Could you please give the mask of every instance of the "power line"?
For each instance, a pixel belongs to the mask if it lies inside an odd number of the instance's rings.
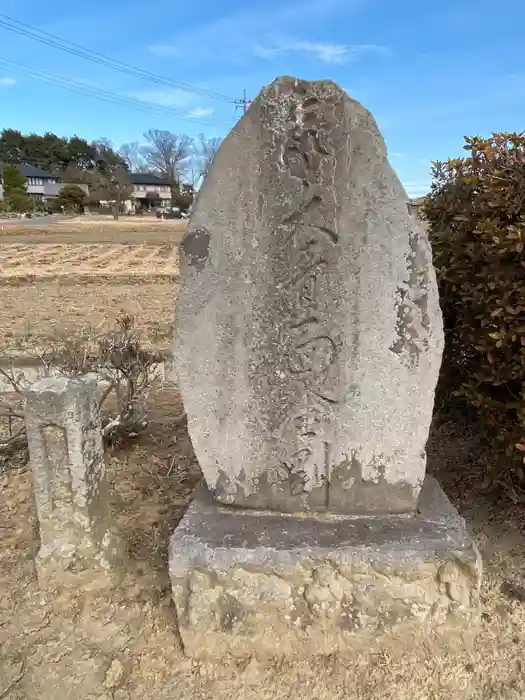
[[[186,111],[164,105],[153,104],[144,100],[114,92],[95,86],[86,81],[54,73],[30,66],[18,60],[0,56],[0,63],[9,68],[20,69],[24,73],[37,80],[41,77],[43,82],[67,89],[74,86],[79,88],[83,93],[93,97],[104,98],[115,103],[139,108],[198,123],[219,123],[215,118],[203,119],[188,116]],[[222,121],[220,123],[225,124],[228,122]]]
[[[205,119],[188,116],[187,113],[167,106],[152,104],[140,99],[115,93],[68,76],[64,76],[29,66],[18,60],[0,56],[0,64],[12,70],[17,71],[36,81],[96,99],[120,106],[129,107],[178,119],[204,125],[229,124],[228,122],[211,118]]]
[[[92,97],[99,100],[120,106],[128,107],[167,116],[181,120],[190,121],[197,124],[213,125],[219,123],[226,124],[226,121],[208,120],[187,116],[180,112],[166,106],[152,104],[137,98],[129,97],[115,93],[99,88],[69,77],[44,71],[10,59],[0,57],[0,64],[33,80],[85,96]]]
[[[179,90],[196,94],[213,99],[227,102],[231,104],[238,104],[240,100],[235,100],[228,96],[184,83],[172,80],[158,74],[147,71],[126,63],[122,62],[86,48],[80,45],[50,33],[14,19],[0,12],[0,27],[7,30],[32,39],[92,62],[153,82],[175,88]]]

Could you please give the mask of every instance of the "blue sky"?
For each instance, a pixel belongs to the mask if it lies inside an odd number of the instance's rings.
[[[430,161],[460,154],[464,135],[488,135],[493,131],[521,131],[525,129],[525,54],[523,47],[525,4],[514,0],[442,0],[438,4],[414,0],[264,0],[216,2],[209,0],[176,3],[170,0],[91,0],[86,4],[57,0],[37,4],[31,0],[2,0],[1,13],[116,59],[178,82],[182,82],[235,99],[242,99],[244,88],[250,97],[281,73],[309,79],[332,78],[373,112],[386,139],[392,165],[396,168],[409,195],[418,196],[428,190]],[[122,142],[141,140],[141,134],[150,127],[192,134],[224,135],[240,115],[234,104],[120,73],[0,28],[0,127],[94,138],[107,137],[118,147]],[[112,104],[31,79],[27,71],[47,71],[115,94],[139,98],[152,107],[140,110]],[[25,67],[4,60],[23,62]]]

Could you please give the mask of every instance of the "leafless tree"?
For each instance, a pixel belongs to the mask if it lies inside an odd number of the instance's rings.
[[[114,219],[118,219],[123,202],[131,195],[133,189],[129,180],[127,167],[121,155],[114,150],[112,144],[109,140],[102,138],[93,143],[97,153],[97,169],[89,173],[90,180],[91,200],[107,200],[112,203]]]
[[[118,219],[120,213],[124,202],[130,197],[133,190],[127,170],[121,165],[110,165],[103,172],[97,171],[93,171],[89,174],[90,180],[90,189],[91,199],[97,201],[111,201],[114,219]]]
[[[144,138],[147,144],[140,150],[145,162],[151,170],[156,171],[171,183],[173,197],[180,188],[180,183],[192,152],[193,140],[190,136],[184,134],[180,135],[164,130],[151,129],[144,133]]]
[[[218,137],[213,137],[207,138],[204,134],[200,134],[198,144],[198,161],[199,165],[198,168],[200,177],[204,179],[209,172],[222,141],[222,139]]]
[[[148,170],[147,166],[144,159],[139,142],[135,141],[136,142],[126,143],[122,144],[118,152],[125,162],[131,172],[136,173],[144,172]]]
[[[93,147],[96,150],[97,154],[105,154],[106,158],[110,156],[110,154],[115,154],[112,141],[105,137],[100,137],[91,143]]]
[[[196,190],[202,178],[201,173],[201,169],[196,155],[191,160],[190,166],[186,170],[186,180],[188,184],[190,184],[194,191]]]

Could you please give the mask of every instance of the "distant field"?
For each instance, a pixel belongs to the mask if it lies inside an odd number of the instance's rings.
[[[185,231],[187,222],[182,220],[161,220],[151,217],[122,217],[116,221],[109,217],[96,217],[80,217],[73,219],[60,219],[53,223],[40,226],[30,225],[19,222],[0,222],[0,245],[17,243],[36,244],[52,242],[63,243],[107,243],[118,242],[131,244],[148,242],[160,245],[164,243],[179,243]]]
[[[70,218],[57,218],[51,222],[38,225],[39,218],[32,219],[0,220],[0,235],[6,235],[32,233],[46,233],[59,230],[74,233],[95,232],[109,229],[129,232],[133,231],[184,230],[186,226],[186,220],[174,219],[168,220],[158,219],[152,216],[139,217],[135,216],[123,216],[116,220],[109,216],[91,216],[88,215]]]
[[[102,333],[115,328],[115,320],[122,311],[133,314],[145,343],[164,348],[170,344],[173,334],[174,304],[178,275],[178,246],[186,226],[185,222],[131,218],[118,219],[86,217],[73,220],[64,220],[39,229],[25,227],[19,223],[6,225],[0,236],[0,355],[24,355],[45,351],[59,336],[78,337]]]
[[[161,246],[144,244],[134,245],[122,244],[46,243],[39,245],[28,245],[20,243],[0,245],[0,281],[14,280],[22,278],[47,278],[83,276],[155,276],[172,277],[178,271],[176,247],[168,242]]]

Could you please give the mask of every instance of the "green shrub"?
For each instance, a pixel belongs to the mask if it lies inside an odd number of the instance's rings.
[[[63,207],[65,211],[74,212],[80,212],[83,208],[88,198],[86,193],[79,185],[73,184],[68,185],[64,185],[59,191],[53,206],[57,207],[57,211],[60,211]]]
[[[10,191],[6,200],[10,211],[18,213],[26,213],[32,211],[34,208],[34,203],[30,196],[22,188],[15,188]]]
[[[26,192],[27,180],[21,173],[17,167],[8,165],[3,168],[2,178],[4,193],[4,197],[9,198],[12,192],[18,193],[21,191]]]
[[[489,478],[508,487],[516,497],[525,496],[525,286],[525,134],[494,133],[490,139],[465,138],[467,157],[434,163],[433,172],[434,182],[424,207],[424,215],[428,222],[438,276],[447,339],[440,388],[445,396],[458,396],[477,413],[486,427],[486,437],[491,438],[494,449],[486,458]]]
[[[53,214],[62,213],[62,205],[58,197],[53,197],[46,200],[46,207],[47,211]]]

